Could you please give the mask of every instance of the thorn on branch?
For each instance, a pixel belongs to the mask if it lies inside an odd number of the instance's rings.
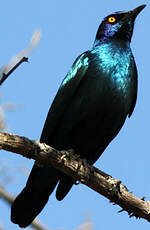
[[[148,197],[144,196],[140,199],[144,201],[146,201],[144,200]]]
[[[122,209],[117,212],[120,213],[124,211],[126,211]]]
[[[129,213],[129,218],[135,217],[138,218],[140,217],[135,216],[132,212],[130,215]]]

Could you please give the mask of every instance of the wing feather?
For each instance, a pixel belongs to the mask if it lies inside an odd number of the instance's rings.
[[[42,142],[49,143],[49,140],[53,133],[56,127],[64,113],[67,108],[71,102],[71,99],[75,93],[88,68],[89,63],[88,60],[89,60],[88,55],[88,51],[79,56],[75,61],[72,66],[70,70],[62,82],[60,87],[57,93],[49,111],[45,122],[40,141]]]

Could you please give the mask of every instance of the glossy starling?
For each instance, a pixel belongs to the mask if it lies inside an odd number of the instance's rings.
[[[79,154],[80,157],[86,159],[89,164],[94,164],[97,159],[101,156],[105,149],[122,128],[127,116],[130,117],[134,109],[137,95],[137,71],[133,55],[130,46],[131,39],[133,31],[134,23],[136,17],[146,5],[141,5],[135,9],[127,12],[117,12],[105,17],[98,29],[93,46],[90,50],[83,53],[76,59],[68,73],[62,82],[60,87],[48,113],[41,137],[40,141],[45,143],[57,149],[62,150],[74,149],[76,154]],[[44,207],[57,184],[56,198],[61,201],[70,190],[74,182],[71,178],[54,168],[46,167],[40,167],[35,163],[25,187],[17,197],[12,206],[11,213],[11,221],[22,227],[28,226],[41,211]]]

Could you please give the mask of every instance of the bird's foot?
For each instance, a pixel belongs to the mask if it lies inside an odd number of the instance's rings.
[[[73,184],[77,185],[81,183],[85,183],[86,180],[88,180],[89,175],[91,171],[91,166],[90,169],[87,161],[85,158],[80,158],[80,155],[78,158],[78,162],[77,173],[79,172],[81,176],[80,175],[81,179],[74,182],[76,183]]]
[[[68,149],[70,150],[63,150],[61,151],[61,155],[60,160],[65,160],[65,158],[69,158],[71,153],[71,156],[73,154],[74,156],[74,150],[72,149]]]

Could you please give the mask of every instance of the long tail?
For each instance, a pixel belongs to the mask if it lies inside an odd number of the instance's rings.
[[[14,202],[11,209],[11,221],[16,224],[17,224],[21,227],[26,227],[31,224],[31,223],[44,207],[46,204],[50,196],[58,182],[59,181],[60,181],[57,189],[56,196],[58,200],[62,200],[67,194],[71,188],[73,184],[73,182],[71,178],[65,175],[57,170],[53,168],[46,167],[40,168],[38,166],[34,165],[29,177],[27,183],[25,187],[22,191],[17,197]]]

